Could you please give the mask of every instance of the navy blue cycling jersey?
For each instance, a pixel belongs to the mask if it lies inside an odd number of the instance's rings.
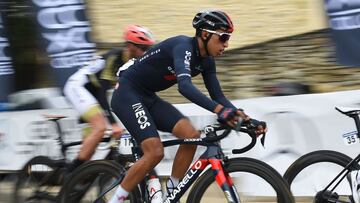
[[[215,62],[213,57],[201,57],[199,47],[195,37],[180,36],[176,36],[163,41],[150,49],[128,69],[121,75],[147,91],[156,92],[166,89],[177,83],[179,92],[185,97],[194,103],[208,110],[213,112],[217,104],[219,103],[227,107],[237,108],[224,96],[218,80],[216,76],[216,71]],[[209,98],[198,90],[191,82],[191,77],[193,77],[201,73],[206,87],[212,99]]]

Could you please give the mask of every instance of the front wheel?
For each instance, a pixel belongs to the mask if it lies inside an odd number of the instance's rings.
[[[229,174],[238,193],[241,203],[254,202],[262,202],[293,203],[294,201],[293,197],[286,182],[282,178],[280,174],[269,165],[261,161],[250,158],[235,158],[227,161],[224,165],[224,171]],[[228,202],[224,195],[224,193],[216,181],[214,173],[211,169],[205,172],[198,180],[191,191],[187,200],[188,203],[195,203],[218,202],[223,203]]]
[[[125,174],[125,169],[118,164],[112,161],[104,160],[99,161],[91,161],[83,165],[76,169],[66,182],[61,191],[59,196],[60,200],[60,203],[92,203],[98,198],[100,194],[108,189],[113,185],[117,186],[113,188],[102,197],[97,203],[103,203],[107,202],[113,195],[118,186],[119,185],[115,183],[122,178]],[[125,202],[133,203],[137,203],[142,202],[138,199],[141,197],[138,187],[129,194],[128,198]]]
[[[317,200],[320,198],[326,198],[325,196],[330,197],[331,194],[326,191],[326,195],[322,195],[322,192],[331,182],[352,160],[349,156],[335,151],[325,150],[319,150],[304,155],[295,161],[287,170],[284,175],[284,178],[290,186],[291,190],[298,199],[306,199],[307,201],[318,202],[323,202]],[[335,198],[345,201],[348,201],[349,195],[351,195],[351,189],[345,177],[335,189],[332,194],[336,193]],[[359,170],[360,166],[355,162],[353,165],[349,166],[349,170]]]

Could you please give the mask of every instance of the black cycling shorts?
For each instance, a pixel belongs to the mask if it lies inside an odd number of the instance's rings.
[[[154,93],[146,90],[136,85],[131,81],[122,77],[119,81],[118,87],[114,91],[111,102],[111,108],[132,136],[140,143],[147,138],[152,137],[159,137],[158,130],[171,133],[175,125],[180,119],[185,118],[185,116],[169,103],[163,100]]]

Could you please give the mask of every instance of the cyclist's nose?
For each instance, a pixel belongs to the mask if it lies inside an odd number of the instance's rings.
[[[227,48],[229,44],[229,40],[228,40],[222,44],[225,46],[223,47]]]

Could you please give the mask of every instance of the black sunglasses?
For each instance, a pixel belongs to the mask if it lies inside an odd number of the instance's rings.
[[[204,29],[201,30],[214,34],[215,34],[219,36],[219,40],[223,43],[224,43],[230,39],[231,35],[230,33],[220,32],[212,30]]]

